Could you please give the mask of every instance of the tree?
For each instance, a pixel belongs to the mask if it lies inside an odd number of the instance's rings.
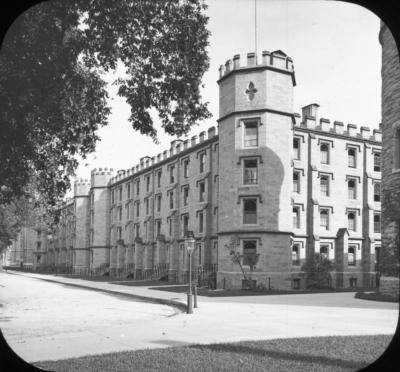
[[[224,246],[229,250],[232,262],[239,265],[240,268],[243,275],[244,281],[246,288],[252,288],[251,274],[256,266],[258,262],[259,258],[259,254],[255,253],[247,253],[243,254],[239,251],[237,251],[238,241],[238,237],[235,235],[231,237],[230,243]],[[250,274],[248,277],[245,272],[242,263],[244,259],[247,262],[250,268]]]
[[[77,167],[76,154],[85,157],[95,149],[98,128],[107,124],[110,110],[105,82],[102,73],[116,69],[119,62],[126,68],[126,76],[115,81],[119,88],[118,94],[126,99],[131,108],[130,122],[133,128],[157,141],[157,133],[149,110],[156,108],[164,129],[169,135],[185,135],[196,122],[211,116],[200,94],[201,79],[208,66],[207,48],[209,32],[206,28],[205,4],[200,0],[174,1],[140,1],[76,0],[45,2],[29,9],[15,21],[3,41],[0,56],[0,157],[0,205],[6,205],[24,195],[24,188],[34,177],[38,192],[46,198],[47,204],[54,206],[70,186],[69,178]]]
[[[334,264],[327,258],[325,256],[318,253],[314,253],[311,257],[307,258],[306,262],[302,265],[301,269],[305,274],[308,288],[329,288],[331,281],[331,276],[330,272],[334,269]]]

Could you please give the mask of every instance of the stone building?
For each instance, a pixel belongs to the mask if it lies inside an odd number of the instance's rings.
[[[214,127],[189,139],[172,141],[170,149],[153,157],[143,156],[139,164],[129,170],[94,169],[90,181],[76,181],[73,200],[65,205],[65,220],[47,243],[46,265],[70,265],[74,272],[86,271],[98,275],[108,273],[112,276],[129,276],[140,279],[165,277],[174,282],[184,282],[187,277],[188,262],[184,241],[185,231],[193,231],[196,241],[193,263],[195,272],[203,279],[213,275],[219,288],[241,287],[243,277],[240,267],[231,260],[231,251],[240,252],[242,266],[258,284],[269,288],[304,288],[306,284],[300,266],[315,252],[323,254],[336,264],[331,285],[340,287],[374,285],[376,257],[380,247],[380,229],[381,131],[348,124],[318,117],[319,105],[314,103],[302,108],[301,116],[293,111],[293,93],[296,82],[292,60],[283,51],[263,52],[259,64],[254,53],[249,53],[244,64],[238,55],[221,67],[218,83],[220,91],[218,133]],[[255,267],[248,260],[258,254]]]
[[[400,229],[400,66],[398,50],[394,39],[388,27],[381,21],[381,27],[379,38],[382,48],[382,124],[383,138],[382,161],[382,195],[383,199],[382,208],[383,215],[382,226],[382,248],[380,263],[380,271],[385,276],[394,277],[398,278],[399,274],[399,251],[400,239],[399,235]],[[397,278],[393,283],[397,290],[397,295],[399,283]],[[389,284],[390,280],[386,282],[383,277],[382,284]]]

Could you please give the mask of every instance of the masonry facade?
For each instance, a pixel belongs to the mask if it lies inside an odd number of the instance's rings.
[[[241,288],[243,276],[240,267],[232,261],[231,251],[240,252],[242,266],[260,286],[283,289],[304,288],[306,284],[300,266],[315,252],[323,254],[336,264],[332,277],[332,286],[342,287],[375,285],[376,266],[381,242],[380,228],[381,212],[381,131],[347,124],[318,117],[319,104],[311,104],[302,108],[301,116],[293,111],[293,93],[296,82],[292,59],[281,51],[263,52],[259,64],[254,53],[248,53],[246,63],[241,63],[238,55],[221,67],[218,83],[220,91],[218,133],[214,127],[190,139],[172,141],[170,149],[153,157],[144,156],[134,168],[116,172],[106,168],[92,170],[90,181],[80,180],[75,183],[74,197],[66,203],[59,228],[42,241],[47,232],[40,237],[45,259],[34,266],[69,267],[72,272],[87,272],[99,275],[126,276],[142,279],[164,277],[173,282],[183,282],[187,279],[188,259],[183,240],[187,231],[193,231],[196,241],[193,265],[201,280],[212,278],[218,288]],[[259,255],[255,267],[248,260],[253,255]],[[33,261],[37,260],[39,251],[35,251]]]

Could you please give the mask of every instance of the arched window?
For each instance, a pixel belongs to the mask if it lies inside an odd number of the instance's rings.
[[[350,266],[354,266],[356,263],[355,255],[356,255],[355,247],[353,246],[349,246],[348,251],[348,265]]]
[[[329,146],[327,144],[323,143],[320,147],[321,157],[321,163],[328,164],[329,162]]]
[[[355,180],[349,180],[348,183],[348,198],[351,199],[356,199],[356,184]]]
[[[356,153],[355,149],[351,148],[348,151],[348,166],[353,168],[356,167]]]
[[[375,215],[374,213],[374,233],[380,233],[381,231],[381,219],[380,214],[376,213]]]
[[[351,212],[349,213],[348,214],[348,230],[352,231],[356,231],[356,218],[355,213]]]
[[[296,266],[300,265],[300,251],[299,246],[298,244],[294,244],[292,247],[292,265]]]
[[[320,211],[320,224],[321,228],[328,230],[329,228],[329,211],[326,209],[324,209]]]
[[[328,197],[329,195],[329,180],[328,176],[321,176],[320,179],[320,183],[321,195],[324,196]]]
[[[374,171],[379,172],[381,171],[381,157],[380,153],[376,152],[374,154]]]

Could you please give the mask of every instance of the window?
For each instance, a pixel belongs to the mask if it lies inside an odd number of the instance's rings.
[[[198,216],[199,220],[199,233],[203,233],[204,225],[203,227],[204,223],[204,217],[203,212],[199,212]]]
[[[381,171],[381,158],[380,153],[376,152],[374,154],[374,171],[379,172]]]
[[[256,224],[257,222],[257,199],[244,199],[243,202],[243,223],[246,224]]]
[[[139,195],[140,191],[140,180],[138,179],[136,183],[136,194]]]
[[[320,225],[322,229],[328,230],[329,228],[329,211],[326,209],[322,209],[320,212]]]
[[[173,209],[174,207],[174,195],[172,189],[169,193],[169,203],[170,209]]]
[[[354,212],[349,212],[348,215],[348,230],[352,231],[356,231],[356,216]]]
[[[119,221],[123,220],[122,219],[122,207],[118,207],[118,211]]]
[[[244,147],[257,147],[258,145],[258,121],[250,121],[244,123]]]
[[[130,217],[130,204],[128,204],[130,203],[126,204],[126,218],[129,219]]]
[[[206,153],[204,152],[200,154],[200,173],[203,173],[205,171],[205,167]]]
[[[246,240],[244,241],[243,242],[243,265],[247,265],[249,266],[254,264],[255,259],[254,259],[257,252],[257,241],[255,240]]]
[[[160,169],[157,173],[157,187],[161,187],[161,182],[162,172]]]
[[[188,205],[189,189],[189,187],[188,186],[183,188],[183,205],[186,206]]]
[[[122,199],[122,185],[119,189],[119,201],[123,200]]]
[[[293,212],[293,228],[300,228],[300,211],[299,207],[293,207],[292,214]]]
[[[147,240],[148,232],[148,224],[146,220],[144,223],[144,235],[146,240]]]
[[[292,265],[295,266],[299,266],[300,264],[300,251],[299,246],[298,244],[294,244],[292,247]]]
[[[148,192],[150,189],[150,175],[148,176],[146,176],[146,191]]]
[[[114,190],[112,190],[111,195],[111,202],[113,205],[115,201],[114,200]]]
[[[374,185],[374,201],[376,202],[380,202],[381,200],[381,183],[379,182],[375,182]]]
[[[113,221],[113,209],[111,209],[110,212],[110,220],[112,224]]]
[[[139,217],[140,213],[140,204],[138,200],[136,203],[136,217]]]
[[[329,259],[329,246],[327,245],[321,245],[320,248],[320,255],[324,258]]]
[[[161,210],[161,194],[159,194],[156,196],[157,206],[157,212],[160,212]]]
[[[355,266],[356,262],[356,247],[354,246],[349,246],[348,249],[348,266]]]
[[[248,160],[244,160],[244,184],[257,184],[258,180],[258,164],[257,159],[246,159]]]
[[[321,195],[327,197],[329,196],[329,180],[328,176],[322,175],[320,178],[320,185]]]
[[[196,246],[197,246],[198,258],[198,264],[201,265],[202,257],[202,245],[201,243],[197,243]]]
[[[199,201],[202,202],[205,200],[205,182],[203,181],[199,183]]]
[[[299,160],[300,160],[300,139],[298,138],[294,138],[293,141],[293,153],[294,159]]]
[[[188,173],[189,159],[185,159],[183,162],[183,170],[184,178],[188,178]]]
[[[183,224],[183,230],[184,236],[185,236],[188,230],[189,216],[190,215],[186,214],[182,216]]]
[[[121,240],[122,238],[122,229],[123,228],[119,227],[117,229],[117,236],[118,240]]]
[[[381,247],[377,246],[375,248],[375,272],[378,272],[379,271],[380,255],[380,248]]]
[[[169,169],[170,177],[170,183],[174,183],[175,182],[174,177],[174,170],[175,166],[171,165]]]
[[[135,237],[139,237],[139,227],[140,225],[139,224],[135,224]]]
[[[298,193],[300,193],[300,176],[299,172],[295,171],[294,173],[293,171],[293,192]]]
[[[173,227],[172,223],[172,219],[171,216],[168,220],[169,228],[169,236],[172,236],[172,225]]]
[[[375,213],[374,216],[374,233],[380,233],[381,231],[381,218],[379,213]]]
[[[157,236],[161,234],[161,220],[157,220],[156,223],[156,234]]]
[[[145,203],[146,215],[150,214],[149,213],[149,199],[147,198],[145,199]]]
[[[127,198],[129,199],[130,198],[131,190],[131,185],[129,182],[127,185]]]
[[[325,164],[329,164],[329,145],[325,143],[322,143],[320,147],[321,159],[321,163]]]
[[[351,199],[356,199],[356,181],[351,179],[351,180],[348,181],[348,198]]]
[[[349,148],[348,151],[348,166],[354,168],[356,167],[356,150],[353,148]]]

